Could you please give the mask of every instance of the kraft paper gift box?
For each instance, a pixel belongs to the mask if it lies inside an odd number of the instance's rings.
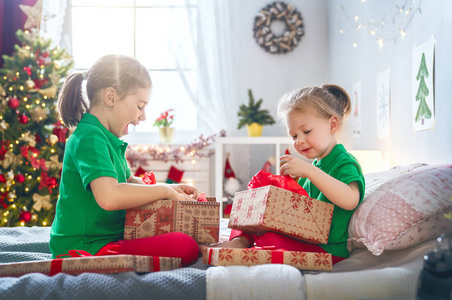
[[[132,271],[139,273],[148,272],[164,271],[176,269],[181,267],[181,258],[159,257],[128,255],[107,255],[105,256],[89,256],[35,261],[0,264],[0,277],[18,277],[30,273],[40,273],[52,276],[58,273],[63,273],[76,275],[87,272],[94,273],[116,273]]]
[[[247,266],[265,264],[285,264],[290,265],[300,270],[325,271],[332,271],[332,255],[329,253],[306,252],[277,250],[268,250],[264,249],[260,250],[253,248],[246,248],[242,249],[232,248],[207,248],[203,255],[203,264],[218,266],[241,265]]]
[[[230,219],[228,227],[250,233],[259,235],[269,231],[277,232],[307,242],[321,244],[326,244],[328,240],[334,205],[289,191],[278,187],[271,185],[253,189],[235,193]]]
[[[159,200],[147,205],[131,209],[126,210],[126,215],[124,235],[124,239],[134,239],[158,235],[170,232],[182,232],[187,234],[194,238],[198,243],[213,243],[218,242],[219,234],[219,220],[220,203],[216,202],[214,197],[207,197],[208,202],[193,201]]]

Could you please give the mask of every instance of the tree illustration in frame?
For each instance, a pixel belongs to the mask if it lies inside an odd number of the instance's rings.
[[[424,120],[432,118],[432,113],[426,101],[426,98],[429,94],[429,90],[424,78],[428,78],[429,74],[425,58],[425,53],[422,53],[421,61],[416,78],[417,81],[419,81],[419,84],[415,100],[420,102],[418,108],[415,118],[416,123],[420,121],[423,126]]]

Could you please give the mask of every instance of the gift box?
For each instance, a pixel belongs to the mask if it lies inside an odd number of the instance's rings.
[[[263,249],[247,248],[241,249],[231,248],[208,248],[203,254],[203,264],[218,266],[241,265],[247,266],[265,264],[285,264],[290,265],[300,270],[309,270],[332,271],[332,255],[329,253],[306,252],[277,250]]]
[[[228,227],[239,230],[258,235],[270,231],[277,232],[307,242],[321,244],[326,244],[328,240],[334,205],[274,186],[270,185],[236,193],[234,199]]]
[[[30,273],[40,273],[52,276],[58,273],[63,273],[76,275],[87,272],[94,273],[116,273],[132,271],[139,273],[146,272],[151,272],[172,270],[181,267],[181,258],[160,257],[127,255],[107,255],[105,256],[88,256],[69,258],[59,258],[50,260],[46,260],[23,262],[0,264],[0,277],[18,277]]]
[[[182,232],[187,234],[194,238],[198,243],[213,243],[218,242],[219,235],[220,207],[220,203],[216,202],[214,197],[207,197],[208,201],[204,202],[198,201],[189,201],[159,200],[147,205],[131,209],[126,210],[126,215],[124,235],[124,239],[134,239],[158,235],[170,232]]]

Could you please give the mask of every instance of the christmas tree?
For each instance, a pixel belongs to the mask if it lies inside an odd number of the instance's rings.
[[[420,81],[418,89],[416,96],[416,101],[420,101],[417,112],[415,118],[415,122],[419,122],[419,120],[429,119],[432,117],[432,113],[425,99],[429,94],[429,90],[425,82],[424,77],[428,78],[429,74],[427,66],[425,59],[425,55],[423,52],[422,56],[421,61],[416,79]]]
[[[64,149],[68,133],[56,111],[56,96],[59,85],[73,64],[72,59],[65,50],[52,46],[50,41],[39,36],[39,32],[36,28],[29,31],[18,30],[16,34],[21,45],[15,45],[15,52],[10,56],[3,55],[4,64],[0,71],[0,134],[1,138],[0,149],[0,226],[49,226],[54,219],[55,207],[59,192],[59,185]]]

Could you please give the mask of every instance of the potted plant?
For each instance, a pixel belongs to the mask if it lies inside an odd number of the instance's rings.
[[[157,118],[154,123],[153,126],[159,127],[160,142],[163,143],[171,143],[174,141],[174,137],[175,129],[169,126],[174,122],[174,115],[170,114],[173,110],[174,109],[169,109],[161,113],[160,117]]]
[[[262,103],[262,98],[256,102],[252,93],[252,89],[249,89],[248,92],[249,99],[248,106],[244,104],[240,105],[238,113],[239,121],[237,129],[239,129],[246,125],[248,132],[248,136],[252,137],[261,136],[262,134],[262,130],[264,125],[271,125],[276,122],[270,114],[268,110],[260,108]]]

